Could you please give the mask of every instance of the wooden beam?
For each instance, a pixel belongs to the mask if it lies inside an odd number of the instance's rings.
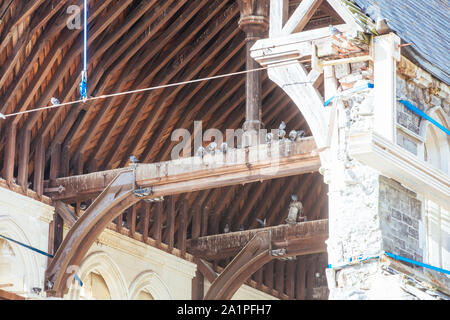
[[[296,283],[296,299],[299,300],[304,300],[306,296],[306,282],[305,278],[306,270],[306,259],[302,257],[301,256],[297,265],[297,269],[296,274],[297,272]]]
[[[235,232],[224,234],[205,236],[195,239],[189,240],[187,244],[190,253],[196,256],[210,260],[214,260],[226,258],[234,255],[242,249],[258,232],[265,231],[270,231],[273,247],[285,247],[291,250],[287,255],[303,255],[318,252],[326,252],[326,247],[324,242],[328,236],[328,219],[297,223],[296,225],[282,225],[257,229]]]
[[[282,30],[284,25],[289,17],[289,0],[270,0],[270,14],[269,19],[270,17],[269,30],[269,38],[272,38],[282,34]]]
[[[131,208],[131,219],[129,221],[129,228],[130,236],[133,238],[136,230],[136,205]]]
[[[286,35],[293,33],[302,31],[313,15],[322,2],[322,0],[303,0],[300,4],[296,9],[283,28],[282,31],[283,34]]]
[[[76,222],[78,218],[73,211],[69,208],[67,204],[66,204],[61,201],[55,201],[54,204],[56,212],[71,229]]]
[[[154,197],[201,190],[270,179],[316,171],[320,166],[320,161],[315,148],[315,144],[312,138],[306,138],[298,142],[273,142],[271,146],[265,144],[245,149],[231,149],[225,154],[208,155],[203,158],[196,157],[186,158],[153,164],[141,164],[136,166],[136,184],[142,188],[152,188]],[[65,191],[51,193],[53,199],[67,201],[84,197],[91,197],[103,190],[114,177],[125,169],[117,169],[108,171],[57,179],[56,184],[64,187]]]
[[[213,283],[217,277],[217,275],[215,271],[213,269],[205,260],[196,258],[195,261],[197,265],[198,270],[200,271],[204,278],[208,280],[211,283]]]
[[[266,231],[261,231],[255,235],[224,270],[212,284],[205,296],[205,300],[230,300],[234,294],[251,275],[265,264],[273,258],[269,255],[270,241],[270,232]]]
[[[112,181],[109,185],[89,207],[70,230],[48,267],[46,274],[48,279],[54,283],[53,289],[58,296],[62,296],[68,289],[66,286],[66,280],[70,274],[66,272],[67,268],[71,265],[79,265],[93,243],[103,231],[119,214],[140,200],[132,193],[135,189],[133,170],[129,170],[123,172]]]

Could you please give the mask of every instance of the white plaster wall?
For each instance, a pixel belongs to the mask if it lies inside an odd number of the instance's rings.
[[[49,224],[53,216],[54,208],[33,199],[0,187],[0,234],[21,242],[48,253],[48,244]],[[14,251],[14,255],[18,259],[17,263],[22,264],[24,268],[14,268],[10,274],[0,274],[0,283],[11,283],[15,286],[3,289],[16,292],[22,295],[29,296],[33,287],[44,288],[44,275],[47,264],[47,257],[17,244],[9,241],[8,243]]]

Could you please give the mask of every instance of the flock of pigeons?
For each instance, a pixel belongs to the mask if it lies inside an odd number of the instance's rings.
[[[196,154],[199,157],[203,158],[206,154],[210,154],[214,155],[217,152],[226,153],[229,148],[228,144],[225,142],[221,143],[219,149],[216,142],[211,142],[206,148],[202,146],[199,147]],[[284,121],[282,121],[275,135],[271,132],[266,133],[265,142],[270,145],[273,141],[279,140],[283,141],[287,140],[286,135],[286,125]],[[302,130],[297,131],[292,129],[289,133],[288,138],[291,142],[297,141],[305,136],[305,132]]]

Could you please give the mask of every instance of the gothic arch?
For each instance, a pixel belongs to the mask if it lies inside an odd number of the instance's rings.
[[[112,258],[106,253],[101,251],[90,253],[83,261],[80,266],[80,271],[79,275],[81,279],[85,279],[91,272],[95,272],[101,275],[106,283],[112,300],[124,300],[128,299],[128,293],[125,280],[119,268]]]
[[[421,122],[420,129],[420,134],[425,140],[425,151],[424,159],[435,167],[448,174],[450,173],[449,163],[450,161],[450,137],[445,133],[428,121],[426,120]],[[432,107],[428,112],[428,115],[447,128],[449,128],[449,122],[448,117],[440,106]]]
[[[130,285],[129,290],[129,295],[130,299],[135,300],[138,296],[141,291],[145,290],[149,292],[153,296],[155,300],[171,300],[172,297],[168,288],[164,282],[160,278],[156,272],[152,271],[144,271],[135,278]]]

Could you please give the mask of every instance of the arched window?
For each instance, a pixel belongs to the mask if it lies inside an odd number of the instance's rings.
[[[426,161],[436,168],[448,174],[450,172],[449,167],[449,163],[450,159],[449,155],[450,151],[450,140],[448,135],[434,125],[427,121],[425,121],[425,137],[424,160]],[[446,118],[443,114],[440,108],[439,109],[435,109],[428,114],[444,126],[448,128]]]
[[[111,298],[110,292],[106,282],[102,276],[98,273],[94,272],[90,272],[83,280],[83,284],[84,286],[81,292],[81,296],[89,299],[104,300],[110,300]]]

